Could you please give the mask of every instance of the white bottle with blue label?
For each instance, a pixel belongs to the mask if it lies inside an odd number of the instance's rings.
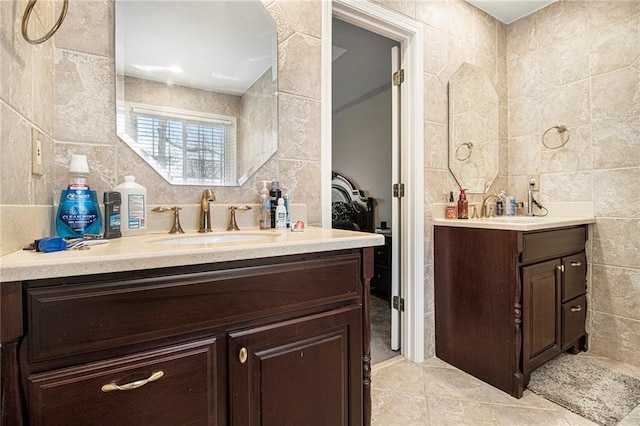
[[[147,226],[146,221],[146,210],[147,206],[146,199],[146,188],[135,182],[135,176],[127,175],[124,182],[114,188],[113,190],[121,193],[121,208],[120,212],[121,222],[121,232],[122,236],[128,236],[141,235],[146,233]]]

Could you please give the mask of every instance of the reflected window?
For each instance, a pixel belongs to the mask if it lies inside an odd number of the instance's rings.
[[[173,180],[185,184],[201,182],[212,185],[222,185],[226,181],[235,177],[236,137],[236,118],[227,116],[197,113],[183,110],[153,107],[147,105],[127,103],[125,117],[129,135],[133,135],[138,148],[146,159],[151,162],[156,170],[160,170]]]

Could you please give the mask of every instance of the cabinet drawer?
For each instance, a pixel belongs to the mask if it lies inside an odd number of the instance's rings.
[[[562,349],[564,350],[571,346],[576,340],[585,334],[586,308],[586,296],[583,295],[563,304],[562,307]]]
[[[531,263],[584,251],[586,236],[586,227],[582,226],[578,227],[549,231],[525,233],[522,237],[522,263]]]
[[[566,257],[562,259],[564,269],[563,296],[562,298],[563,302],[572,299],[585,293],[586,291],[586,255],[583,253]]]
[[[194,424],[209,425],[218,424],[215,403],[219,393],[217,387],[216,340],[212,338],[145,353],[82,366],[28,376],[28,396],[31,425],[57,425],[61,424],[78,425],[175,425]],[[131,390],[109,390],[103,386],[114,384],[121,386],[148,378],[154,374],[161,377]]]
[[[244,321],[352,300],[358,301],[361,296],[360,258],[358,254],[350,253],[309,260],[301,260],[269,265],[167,276],[32,288],[27,289],[30,362],[121,347],[210,329]]]

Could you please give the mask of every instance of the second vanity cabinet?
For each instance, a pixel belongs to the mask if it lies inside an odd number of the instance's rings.
[[[585,246],[587,227],[583,225],[556,229],[524,232],[520,231],[439,226],[434,228],[436,354],[439,358],[520,399],[533,370],[565,350],[576,353],[587,349],[587,335],[585,331],[586,307],[586,267]]]
[[[3,402],[2,424],[20,425],[87,424],[96,425],[269,425],[292,424],[319,425],[357,425],[369,423],[370,397],[369,378],[370,364],[367,301],[373,262],[372,249],[365,248],[119,273],[3,283],[3,304],[21,312],[16,340],[3,342]],[[8,301],[5,295],[20,296]]]

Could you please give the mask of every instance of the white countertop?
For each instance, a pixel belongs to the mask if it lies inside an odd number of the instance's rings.
[[[379,234],[324,228],[308,227],[302,232],[249,229],[235,233],[229,232],[216,232],[212,234],[204,234],[192,233],[173,235],[159,233],[113,239],[105,244],[91,246],[89,250],[70,250],[48,253],[21,250],[0,257],[0,282],[16,281],[92,274],[200,264],[326,251],[384,245],[384,237]],[[233,234],[263,234],[273,235],[273,238],[263,241],[254,240],[235,242],[214,243],[170,244],[153,242],[160,239],[179,238],[190,236]]]
[[[530,231],[550,229],[586,224],[595,223],[595,217],[591,216],[582,216],[542,217],[536,216],[532,217],[522,216],[503,216],[497,217],[466,219],[454,219],[434,218],[433,221],[434,226],[444,226],[474,228],[525,231]]]

